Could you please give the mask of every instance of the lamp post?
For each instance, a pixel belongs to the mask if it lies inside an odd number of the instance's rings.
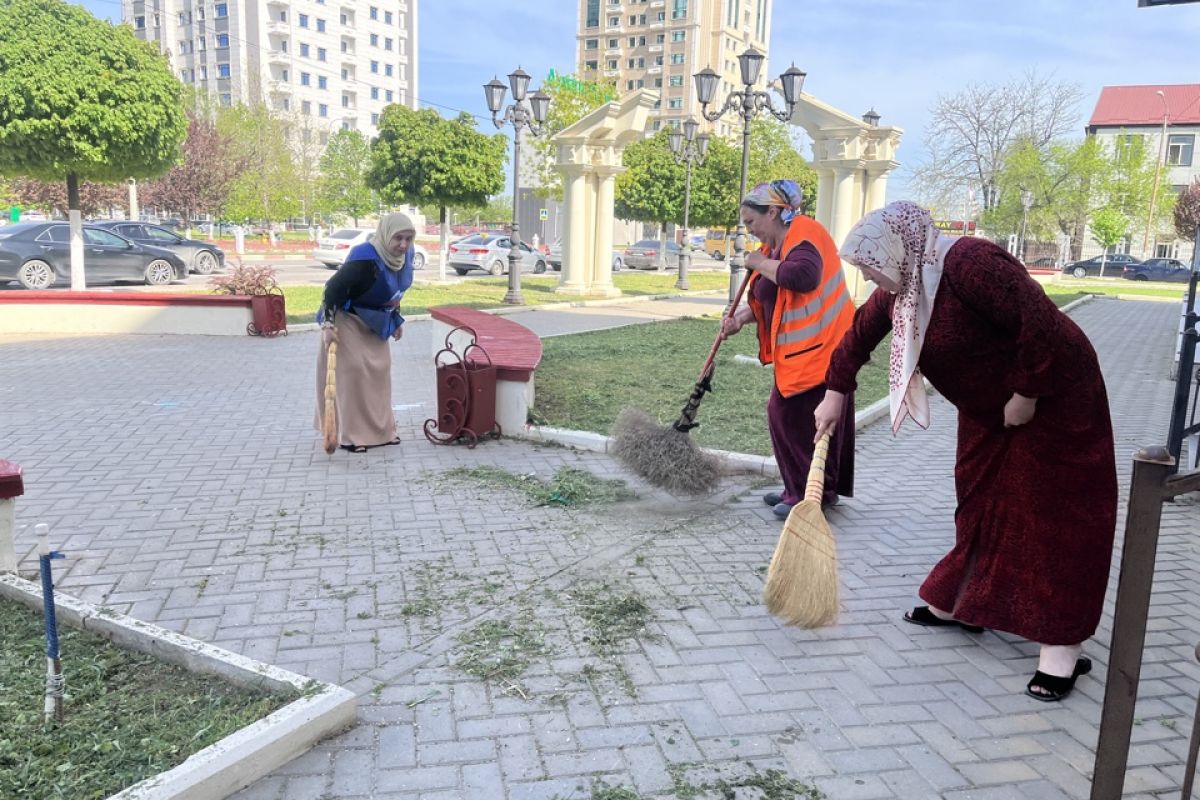
[[[1030,208],[1032,207],[1034,198],[1031,190],[1023,188],[1021,191],[1021,202],[1023,209],[1022,223],[1018,255],[1023,264],[1026,260],[1026,247],[1027,225],[1027,219]]]
[[[514,128],[513,215],[510,238],[508,289],[503,299],[504,304],[523,305],[520,282],[521,244],[519,229],[519,188],[521,147],[524,130],[529,130],[534,137],[542,134],[551,98],[540,90],[531,95],[527,95],[530,76],[520,68],[508,75],[509,87],[495,79],[484,85],[485,97],[494,125],[499,129],[507,123]],[[511,87],[513,102],[501,113],[507,88]]]
[[[1168,105],[1163,91],[1159,89],[1156,93],[1162,103],[1163,109],[1159,154],[1156,163],[1152,194],[1142,248],[1142,257],[1146,258],[1150,234],[1153,224],[1161,169],[1165,160],[1165,153],[1169,115]]]
[[[688,275],[692,249],[689,226],[690,204],[690,193],[693,164],[703,165],[710,140],[710,134],[695,135],[699,124],[693,119],[689,118],[682,126],[682,131],[677,128],[668,133],[668,140],[677,164],[685,164],[685,188],[683,230],[683,246],[679,258],[678,277],[675,287],[681,290],[689,290]]]
[[[799,99],[806,74],[793,65],[778,78],[786,109],[781,111],[775,109],[770,94],[753,89],[766,56],[751,47],[738,57],[741,79],[744,89],[730,92],[723,105],[710,112],[707,106],[714,100],[720,80],[720,75],[709,67],[693,75],[704,118],[713,122],[731,110],[743,117],[742,156],[739,203],[746,193],[749,164],[750,123],[760,112],[767,111],[780,121],[786,121],[790,118]],[[730,260],[730,299],[734,299],[745,262],[745,229],[739,209],[733,256]]]

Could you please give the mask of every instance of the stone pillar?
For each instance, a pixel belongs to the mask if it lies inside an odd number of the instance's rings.
[[[561,168],[564,174],[564,190],[567,224],[562,248],[563,268],[558,291],[582,294],[586,289],[586,273],[590,240],[587,228],[587,214],[588,178],[585,165],[573,165]]]
[[[832,170],[824,169],[818,169],[817,200],[815,218],[828,230],[832,230],[833,203],[834,197],[834,174]]]
[[[621,167],[612,166],[596,167],[595,178],[597,182],[596,211],[594,218],[596,222],[594,241],[591,292],[609,297],[619,296],[622,292],[613,285],[612,273],[613,227],[611,223],[614,211],[615,177],[621,171]]]
[[[836,243],[840,246],[856,220],[855,209],[855,175],[853,170],[847,167],[838,167],[834,169],[833,213],[829,230]]]
[[[883,207],[886,203],[887,171],[883,170],[868,169],[865,206],[865,211],[869,212]]]

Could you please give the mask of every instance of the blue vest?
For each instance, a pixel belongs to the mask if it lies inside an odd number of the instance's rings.
[[[346,263],[361,260],[372,261],[375,265],[375,281],[366,292],[347,301],[343,309],[355,314],[382,339],[387,340],[405,322],[397,309],[402,296],[411,285],[413,277],[412,263],[413,247],[407,249],[403,267],[399,270],[391,270],[379,256],[373,244],[368,242],[354,246],[346,257]],[[318,312],[318,322],[322,321],[323,314]]]

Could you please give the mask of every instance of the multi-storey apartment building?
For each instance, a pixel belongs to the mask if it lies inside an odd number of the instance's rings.
[[[301,129],[315,131],[321,144],[339,128],[354,128],[373,136],[382,109],[391,102],[417,106],[417,0],[123,0],[123,17],[143,39],[157,43],[183,82],[208,92],[223,106],[238,102],[263,102],[274,110],[292,115]]]
[[[614,81],[620,93],[646,88],[661,92],[659,115],[652,124],[653,131],[667,124],[676,125],[690,116],[700,118],[692,75],[709,66],[722,77],[716,103],[722,103],[730,90],[741,88],[737,56],[751,47],[766,54],[769,40],[772,0],[579,0],[577,62],[580,78]],[[737,124],[732,117],[719,121],[713,128],[718,135],[728,135]],[[758,81],[764,84],[769,70],[762,70]]]

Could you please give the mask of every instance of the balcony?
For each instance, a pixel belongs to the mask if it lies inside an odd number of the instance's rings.
[[[266,27],[268,33],[279,36],[287,36],[290,32],[290,27],[288,23],[277,20],[272,20],[267,22]]]
[[[266,80],[268,92],[273,95],[290,95],[292,92],[292,87],[290,83],[280,80]]]
[[[649,52],[653,53],[664,52],[664,45],[651,45],[649,48]]]
[[[289,53],[278,50],[271,50],[268,55],[268,63],[273,65],[288,66],[291,64],[291,58]]]
[[[664,69],[660,66],[652,66],[647,69],[647,74],[661,74]]]

